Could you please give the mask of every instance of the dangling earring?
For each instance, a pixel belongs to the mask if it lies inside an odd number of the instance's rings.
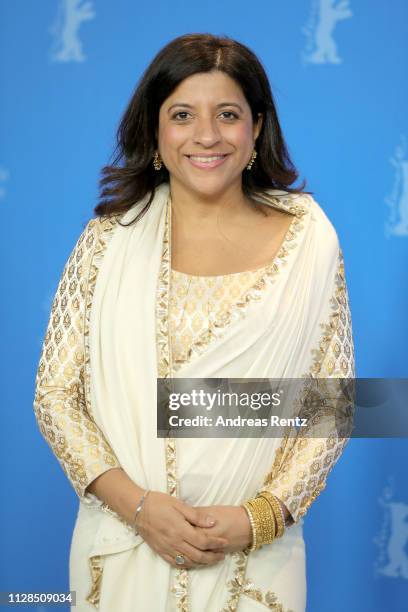
[[[162,161],[158,152],[157,150],[154,154],[153,159],[153,165],[155,170],[158,171],[162,168]]]
[[[247,170],[251,170],[252,167],[254,163],[257,156],[257,152],[255,148],[254,148],[252,153],[251,158],[247,166],[246,167]]]

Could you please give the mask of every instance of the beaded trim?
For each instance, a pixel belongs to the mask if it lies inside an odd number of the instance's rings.
[[[91,406],[90,377],[90,355],[89,334],[91,310],[98,273],[107,245],[111,238],[114,230],[117,224],[117,216],[103,220],[97,219],[91,220],[96,236],[94,237],[95,243],[93,252],[91,258],[90,268],[87,281],[86,290],[84,322],[83,336],[84,346],[84,377],[83,381],[84,393],[84,399],[87,411],[92,416]],[[91,589],[88,595],[84,598],[98,610],[100,601],[100,592],[103,573],[102,555],[95,555],[89,558],[89,564],[91,576]],[[92,504],[97,507],[103,512],[119,520],[130,532],[135,533],[132,527],[106,504],[92,494],[88,493],[88,499],[92,500]],[[120,462],[111,463],[112,467],[120,467]],[[108,460],[111,455],[107,455],[104,459]],[[105,450],[109,451],[109,447]]]
[[[172,374],[170,359],[169,332],[169,320],[168,320],[170,273],[171,264],[169,232],[169,224],[168,220],[170,212],[169,198],[166,203],[165,220],[165,225],[157,291],[156,312],[157,327],[156,332],[158,373],[159,378],[171,378]],[[165,440],[165,455],[167,478],[167,493],[173,496],[178,497],[178,484],[176,470],[176,442],[174,438],[168,436]],[[176,569],[174,582],[170,589],[176,599],[176,608],[178,612],[189,612],[188,590],[189,582],[188,570],[184,568]]]

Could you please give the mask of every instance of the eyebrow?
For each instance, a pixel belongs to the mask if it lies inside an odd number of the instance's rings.
[[[242,107],[238,104],[234,102],[223,102],[216,105],[217,109],[221,107],[228,106],[233,106],[237,108],[242,112],[244,112],[243,111]],[[175,103],[169,107],[168,112],[170,112],[172,108],[176,107],[180,107],[192,109],[194,107],[193,106],[186,103]]]

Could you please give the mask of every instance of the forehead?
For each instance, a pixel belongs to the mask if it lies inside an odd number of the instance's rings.
[[[172,104],[179,102],[192,104],[209,103],[218,103],[225,100],[230,101],[236,101],[245,104],[246,100],[241,88],[237,82],[222,71],[213,71],[205,73],[197,73],[183,80],[164,102],[162,107],[167,107]]]

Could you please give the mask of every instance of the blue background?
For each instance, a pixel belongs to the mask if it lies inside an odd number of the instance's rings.
[[[408,234],[395,235],[386,230],[390,217],[389,196],[403,198],[402,167],[392,163],[398,147],[408,134],[407,93],[408,38],[406,34],[408,4],[403,0],[349,2],[352,15],[337,23],[332,34],[341,62],[312,63],[308,58],[308,46],[316,40],[316,19],[320,10],[315,0],[272,1],[214,0],[198,3],[175,0],[144,3],[125,0],[91,2],[95,16],[78,28],[85,61],[55,61],[58,26],[64,18],[63,2],[53,0],[0,2],[1,81],[3,94],[0,99],[0,202],[3,221],[0,244],[4,293],[0,305],[3,324],[2,385],[3,413],[1,433],[0,590],[39,591],[67,591],[69,547],[78,504],[75,494],[38,430],[32,407],[35,373],[52,300],[64,263],[96,204],[99,169],[108,162],[113,149],[115,129],[141,73],[159,49],[172,38],[192,31],[225,34],[246,44],[258,54],[269,75],[286,141],[294,162],[338,232],[344,255],[353,321],[357,375],[361,377],[407,377]],[[308,612],[407,610],[408,575],[385,576],[377,569],[387,565],[387,543],[391,528],[388,507],[380,503],[388,490],[388,499],[408,505],[406,469],[408,440],[351,440],[329,479],[327,489],[314,503],[305,520],[308,581]],[[408,157],[406,148],[400,157],[406,168]]]

